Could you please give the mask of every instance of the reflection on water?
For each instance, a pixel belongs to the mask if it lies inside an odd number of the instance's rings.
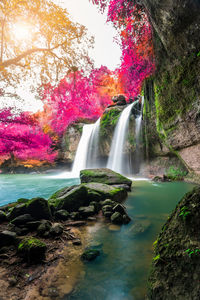
[[[133,221],[128,225],[124,226],[118,231],[109,231],[109,224],[102,222],[88,228],[90,235],[92,241],[103,245],[101,248],[101,256],[94,261],[85,264],[85,276],[76,287],[72,294],[65,297],[64,300],[134,300],[144,300],[146,291],[145,289],[147,276],[151,262],[153,253],[152,248],[152,244],[166,219],[169,213],[175,208],[176,204],[186,192],[192,189],[193,185],[182,182],[166,183],[154,183],[142,181],[138,181],[133,183],[133,190],[130,194],[126,204],[129,215],[136,221],[145,220],[152,225],[142,234],[134,237],[131,231],[133,225]]]

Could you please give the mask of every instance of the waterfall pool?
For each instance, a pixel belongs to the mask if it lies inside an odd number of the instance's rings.
[[[149,228],[143,233],[134,237],[132,231],[133,222],[122,227],[112,226],[102,218],[93,225],[87,226],[88,236],[88,244],[93,243],[100,248],[101,254],[96,260],[89,263],[84,263],[84,271],[79,281],[72,294],[67,296],[62,300],[144,300],[146,281],[150,266],[153,254],[152,245],[169,214],[175,207],[184,194],[192,189],[194,185],[183,182],[163,183],[155,183],[148,181],[134,181],[132,190],[125,204],[129,215],[132,219],[136,221],[150,224]],[[19,198],[32,198],[37,196],[41,196],[47,198],[57,190],[63,187],[79,183],[79,179],[66,179],[53,177],[50,175],[4,175],[0,174],[0,205],[15,201]]]

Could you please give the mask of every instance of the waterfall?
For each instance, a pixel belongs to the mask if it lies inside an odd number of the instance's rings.
[[[124,157],[123,154],[123,149],[126,141],[128,130],[129,120],[131,113],[132,107],[138,103],[134,102],[126,107],[122,112],[118,121],[114,132],[114,136],[112,142],[111,148],[107,165],[107,168],[112,169],[112,170],[117,172],[122,173]]]
[[[78,146],[75,157],[72,169],[72,173],[71,171],[73,177],[79,177],[80,170],[81,170],[86,168],[88,149],[88,147],[91,135],[93,130],[94,124],[90,124],[88,125],[84,125],[83,128],[82,135],[79,143]]]
[[[99,167],[98,157],[99,151],[99,140],[100,122],[100,117],[93,126],[92,132],[90,138],[88,146],[88,151],[87,155],[86,168],[95,168]]]

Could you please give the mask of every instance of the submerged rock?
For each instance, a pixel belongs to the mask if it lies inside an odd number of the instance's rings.
[[[91,261],[95,259],[100,255],[100,251],[95,249],[90,249],[86,250],[81,256],[81,259],[85,261]]]
[[[81,183],[96,182],[105,184],[109,185],[113,185],[124,184],[129,186],[130,188],[132,184],[132,181],[124,176],[109,169],[105,168],[100,168],[102,169],[92,169],[82,170],[80,173],[80,175]]]
[[[148,220],[138,220],[140,221],[135,221],[134,223],[128,231],[128,233],[130,236],[131,237],[135,237],[144,233],[150,228],[151,224],[152,223]]]

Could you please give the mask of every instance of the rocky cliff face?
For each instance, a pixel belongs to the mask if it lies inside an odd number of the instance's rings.
[[[193,172],[200,175],[200,75],[199,71],[200,65],[200,4],[199,0],[179,0],[175,1],[169,0],[144,0],[153,28],[154,34],[154,42],[157,67],[155,75],[153,78],[147,80],[145,84],[146,132],[147,150],[151,157],[160,156],[167,156],[171,153],[180,158],[189,171]]]

